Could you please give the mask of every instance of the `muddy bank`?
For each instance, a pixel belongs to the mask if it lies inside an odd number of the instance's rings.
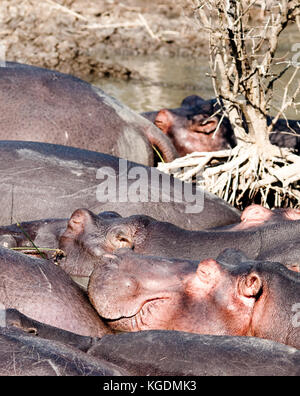
[[[35,0],[3,0],[0,4],[0,34],[1,52],[5,54],[7,60],[27,63],[54,69],[82,77],[90,76],[92,78],[114,77],[120,79],[138,78],[138,74],[124,66],[110,61],[111,55],[147,55],[151,54],[167,56],[188,56],[195,57],[206,52],[207,41],[199,31],[198,23],[194,17],[190,0],[181,0],[180,5],[170,0],[154,0],[150,2],[145,0],[125,0],[121,2],[113,0],[103,0],[99,1],[91,0],[46,0],[42,2]]]

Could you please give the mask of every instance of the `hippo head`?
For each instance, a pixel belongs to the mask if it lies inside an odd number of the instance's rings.
[[[300,209],[288,208],[276,208],[272,210],[274,217],[280,218],[283,220],[300,220]]]
[[[115,220],[120,218],[121,216],[115,212],[104,212],[97,215],[87,209],[78,209],[74,211],[69,220],[65,231],[61,236],[59,240],[59,246],[66,254],[66,258],[59,264],[65,271],[72,275],[85,276],[89,276],[94,267],[95,258],[98,257],[106,251],[103,248],[106,230]]]
[[[241,221],[240,225],[235,227],[235,230],[241,229],[245,229],[262,225],[267,223],[270,224],[292,220],[300,220],[300,210],[291,208],[278,208],[271,210],[260,205],[252,204],[243,211],[241,215]]]
[[[262,291],[262,278],[254,271],[249,263],[241,267],[240,262],[245,260],[242,252],[232,265],[224,264],[212,259],[205,260],[200,263],[192,261],[159,258],[139,255],[127,249],[122,249],[113,254],[106,254],[100,259],[91,276],[88,287],[89,298],[101,317],[107,320],[109,326],[116,330],[131,331],[158,329],[178,330],[204,334],[248,335],[249,330],[255,304]]]
[[[182,156],[195,151],[206,152],[219,151],[217,150],[228,149],[235,146],[236,142],[230,122],[225,116],[223,118],[216,100],[205,100],[195,95],[193,95],[184,99],[180,108],[174,109],[162,109],[157,114],[154,122],[156,126],[162,130],[165,134],[169,136],[180,156]]]
[[[71,215],[66,229],[59,239],[59,246],[66,254],[66,259],[59,264],[63,269],[71,275],[82,276],[89,276],[93,270],[96,262],[104,253],[114,252],[116,249],[125,248],[134,249],[142,243],[146,236],[146,232],[147,226],[155,220],[147,216],[139,215],[123,218],[117,212],[103,212],[97,215],[87,209],[78,209]]]
[[[132,331],[169,328],[172,321],[178,311],[184,291],[182,278],[189,275],[194,269],[193,263],[180,260],[172,260],[138,255],[127,249],[119,249],[116,254],[106,254],[101,257],[90,278],[88,292],[90,300],[100,315],[108,320],[110,326],[119,330]]]

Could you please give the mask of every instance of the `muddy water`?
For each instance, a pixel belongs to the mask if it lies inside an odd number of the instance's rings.
[[[97,85],[107,93],[113,96],[134,110],[138,112],[155,110],[166,107],[178,107],[184,97],[193,94],[197,94],[206,99],[215,97],[210,77],[208,75],[210,71],[208,62],[208,58],[204,57],[196,59],[182,58],[184,57],[172,58],[147,56],[143,57],[118,57],[113,60],[139,72],[146,80],[133,81],[114,81],[110,79],[105,79],[92,82]],[[296,42],[300,43],[299,32],[293,28],[289,28],[281,39],[280,46],[277,56],[279,57],[278,62],[284,62],[292,59],[296,52],[291,51]],[[290,71],[275,85],[273,105],[280,107],[284,89],[288,82],[293,70]],[[291,119],[300,119],[300,110],[298,105],[298,110],[290,107],[286,113],[287,117]],[[299,84],[300,70],[298,70],[298,77],[291,86],[294,90],[296,84]],[[276,108],[270,110],[271,115],[276,115]],[[283,68],[285,64],[277,65],[277,70]],[[300,62],[300,55],[297,60]]]
[[[155,110],[160,108],[169,107],[177,107],[184,97],[193,94],[197,94],[206,98],[209,98],[214,96],[210,79],[204,75],[209,71],[205,60],[197,60],[181,58],[156,58],[145,56],[144,57],[128,58],[119,58],[115,60],[130,68],[138,71],[146,79],[135,81],[122,81],[100,80],[93,83],[99,86],[106,92],[119,99],[119,100],[138,112]]]

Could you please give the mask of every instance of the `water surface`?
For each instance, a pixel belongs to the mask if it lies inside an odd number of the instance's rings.
[[[209,76],[210,72],[208,56],[195,59],[180,57],[172,57],[138,56],[124,57],[118,56],[109,60],[115,61],[139,72],[146,80],[137,81],[133,80],[125,81],[120,80],[104,79],[93,81],[93,83],[137,112],[156,110],[163,108],[171,108],[178,107],[183,99],[189,95],[196,94],[206,99],[215,97],[211,79]],[[292,26],[285,31],[280,41],[280,46],[277,54],[278,62],[285,62],[291,59],[297,53],[292,51],[294,45],[298,42],[300,48],[300,41],[299,32],[296,27]],[[273,104],[278,108],[281,104],[283,93],[292,73],[294,69],[283,76],[281,80],[275,84]],[[300,109],[298,104],[298,109],[290,107],[286,112],[286,116],[291,119],[300,119]],[[293,89],[300,84],[300,69],[296,78],[291,86]],[[274,70],[282,69],[286,63],[281,63]],[[271,116],[276,114],[276,109],[270,109]],[[297,60],[300,62],[300,55]],[[300,95],[297,100],[300,102]]]

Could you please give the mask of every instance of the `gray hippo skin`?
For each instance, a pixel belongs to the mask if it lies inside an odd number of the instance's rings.
[[[117,376],[128,375],[127,371],[101,359],[90,356],[76,348],[66,345],[61,342],[39,338],[33,335],[27,334],[20,330],[10,328],[0,327],[0,376]]]
[[[63,329],[83,335],[96,336],[100,337],[107,333],[112,333],[101,320],[93,308],[90,304],[86,295],[70,278],[64,271],[54,264],[46,260],[38,259],[25,256],[24,254],[12,251],[10,249],[0,248],[0,303],[6,308],[12,308],[16,309],[35,320]]]
[[[23,314],[15,309],[10,308],[2,311],[2,321],[6,328],[12,329],[16,328],[26,333],[35,335],[37,337],[49,340],[57,341],[73,347],[78,349],[84,352],[88,351],[95,343],[99,338],[95,337],[85,336],[81,335],[56,327],[35,320]]]
[[[109,218],[102,218],[85,209],[78,209],[72,214],[65,232],[61,235],[59,247],[67,254],[67,258],[62,260],[61,265],[64,270],[72,275],[88,276],[92,271],[99,257],[105,252],[109,253],[121,248],[129,248],[140,254],[160,256],[160,257],[199,260],[210,257],[215,259],[225,248],[241,249],[251,259],[267,259],[271,261],[275,261],[274,257],[279,255],[281,248],[285,247],[285,255],[281,255],[281,262],[292,269],[299,264],[300,260],[296,258],[300,251],[299,235],[300,231],[300,221],[283,220],[277,223],[266,224],[253,229],[228,232],[224,231],[191,231],[180,228],[170,223],[158,221],[148,216],[136,215],[124,218],[116,216]]]
[[[0,224],[4,225],[47,218],[68,218],[73,211],[81,207],[85,207],[97,213],[104,211],[116,211],[122,215],[145,214],[163,220],[170,221],[184,228],[193,229],[202,229],[239,222],[240,212],[228,204],[223,200],[188,183],[183,183],[152,168],[130,162],[105,154],[65,146],[42,143],[11,141],[0,141],[0,201],[1,207]],[[117,197],[108,197],[104,195],[98,194],[99,187],[105,185],[109,172],[113,172],[116,176],[116,187]],[[141,192],[140,199],[135,201],[128,196],[135,187],[140,177],[134,175],[135,170],[143,172],[149,183],[142,181],[142,187],[146,186],[147,190]],[[162,177],[167,187],[161,188],[160,184],[149,184],[154,178]],[[128,195],[120,193],[118,198],[119,186],[123,183],[128,185]],[[178,192],[179,198],[176,203],[174,190]],[[163,199],[159,194],[163,190]],[[186,189],[189,193],[185,194]]]
[[[176,151],[168,137],[151,123],[96,87],[73,76],[42,68],[10,62],[6,62],[6,67],[0,67],[0,106],[1,110],[0,127],[0,140],[8,139],[44,142],[67,145],[106,153],[147,165],[153,165],[154,158],[152,144],[160,150],[165,161],[171,161],[176,158]]]
[[[186,376],[190,375],[201,376],[235,376],[240,375],[247,376],[270,375],[295,376],[300,374],[300,352],[293,348],[273,341],[250,337],[220,336],[201,335],[184,332],[163,330],[153,330],[140,332],[117,334],[112,336],[106,335],[100,340],[94,337],[81,336],[37,322],[14,310],[6,310],[7,328],[12,330],[16,326],[26,332],[34,332],[36,338],[56,341],[50,345],[46,341],[44,351],[55,351],[58,345],[64,344],[63,351],[69,351],[66,346],[71,346],[87,353],[85,356],[80,352],[76,361],[90,368],[88,375],[98,375],[98,366],[111,369],[116,365],[118,371],[125,375],[154,376],[170,375],[175,376]],[[35,341],[23,334],[22,339],[26,346],[26,339],[37,346],[42,346],[44,341]],[[49,371],[51,376],[53,366],[45,364],[46,368],[44,375]],[[56,375],[61,374],[67,375],[66,370],[61,371],[56,370]],[[37,360],[38,365],[37,370],[41,369],[42,363]],[[49,360],[54,363],[54,353]],[[116,375],[115,370],[106,375]],[[84,370],[77,375],[85,375]],[[25,357],[26,353],[22,352],[20,356]],[[15,337],[16,341],[18,332],[14,332]],[[23,363],[21,372],[25,372]],[[54,366],[58,368],[59,360]],[[70,361],[66,368],[70,369]],[[59,353],[60,359],[62,355],[60,349]],[[27,372],[31,371],[27,367]]]
[[[250,337],[238,337],[202,335],[173,331],[152,330],[134,333],[126,333],[113,336],[105,336],[93,347],[87,352],[91,356],[101,358],[118,365],[129,371],[134,375],[153,376],[162,376],[166,375],[175,376],[300,376],[300,352],[294,348],[271,341]],[[194,388],[191,381],[189,381],[190,389]]]
[[[289,270],[279,263],[256,261],[250,261],[242,252],[229,249],[224,251],[217,260],[207,259],[200,262],[138,255],[127,249],[123,249],[115,254],[103,255],[91,275],[88,287],[89,298],[101,317],[107,320],[108,325],[114,330],[129,331],[154,330],[159,329],[184,331],[201,334],[241,336],[253,336],[272,340],[300,349],[300,274]]]
[[[236,146],[236,141],[232,127],[228,118],[223,116],[223,113],[216,99],[206,100],[196,95],[192,95],[185,98],[179,107],[174,109],[163,109],[159,111],[147,112],[141,114],[161,129],[165,135],[169,136],[178,152],[180,156],[196,151],[216,151],[230,148]],[[280,147],[287,147],[295,149],[299,154],[300,146],[300,121],[292,120],[279,119],[274,126],[274,130],[270,135],[270,142]],[[270,124],[273,118],[267,116],[267,123]]]

